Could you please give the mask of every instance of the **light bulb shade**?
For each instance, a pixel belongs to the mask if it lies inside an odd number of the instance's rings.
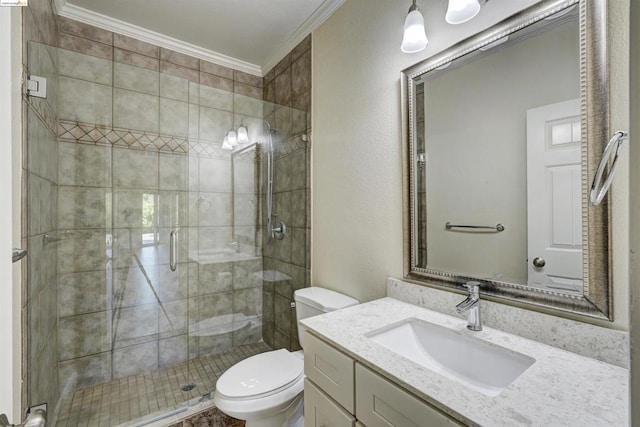
[[[470,20],[476,16],[479,12],[481,7],[478,0],[449,0],[448,7],[445,17],[446,22],[450,24],[461,24]]]
[[[247,127],[243,124],[241,122],[241,124],[237,131],[237,141],[240,143],[244,144],[249,142],[248,131]]]
[[[227,134],[226,138],[228,139],[228,143],[233,147],[235,147],[236,146],[238,142],[236,133],[232,128]]]
[[[415,9],[409,12],[405,21],[404,28],[404,36],[402,41],[401,50],[405,53],[416,53],[421,51],[426,47],[428,40],[425,31],[423,17],[419,10]]]
[[[228,138],[226,135],[223,140],[223,142],[221,148],[225,150],[232,150],[233,148],[233,146],[229,143]]]

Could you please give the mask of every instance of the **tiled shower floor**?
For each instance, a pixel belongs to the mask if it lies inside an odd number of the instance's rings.
[[[165,413],[182,406],[189,400],[196,399],[208,392],[213,392],[218,377],[234,364],[253,355],[272,350],[264,343],[256,343],[235,348],[228,352],[199,358],[173,366],[147,373],[130,376],[78,390],[64,397],[56,425],[58,427],[96,427],[115,426]],[[181,386],[192,382],[196,384],[195,388],[188,392],[182,392]]]

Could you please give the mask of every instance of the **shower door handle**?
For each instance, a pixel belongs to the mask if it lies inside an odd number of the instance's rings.
[[[46,426],[46,411],[41,409],[37,409],[32,412],[28,413],[27,417],[23,423],[14,425],[9,422],[7,418],[6,414],[0,414],[0,427],[42,427]]]
[[[171,271],[175,271],[177,267],[177,257],[178,259],[177,250],[177,232],[175,231],[171,231],[170,234],[170,267]]]
[[[20,260],[26,256],[27,254],[27,250],[25,250],[17,248],[13,248],[12,251],[12,263],[14,263]]]

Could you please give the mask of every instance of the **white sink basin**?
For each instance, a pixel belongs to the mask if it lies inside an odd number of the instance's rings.
[[[373,341],[414,362],[488,396],[497,396],[534,363],[535,359],[441,326],[414,318],[410,318],[384,329],[372,332],[368,336]]]

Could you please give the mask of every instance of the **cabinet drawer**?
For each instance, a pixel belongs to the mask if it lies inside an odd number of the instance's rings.
[[[319,389],[307,378],[304,387],[304,423],[305,427],[353,427],[355,424],[355,418],[336,403]]]
[[[355,413],[354,380],[354,362],[351,358],[307,332],[305,336],[304,361],[304,369],[306,376],[310,379],[320,388],[351,413]]]
[[[450,427],[462,425],[433,407],[388,381],[379,375],[357,363],[356,368],[356,418],[368,427],[387,427],[391,426],[404,427],[418,427],[423,426],[436,427],[445,426]]]

